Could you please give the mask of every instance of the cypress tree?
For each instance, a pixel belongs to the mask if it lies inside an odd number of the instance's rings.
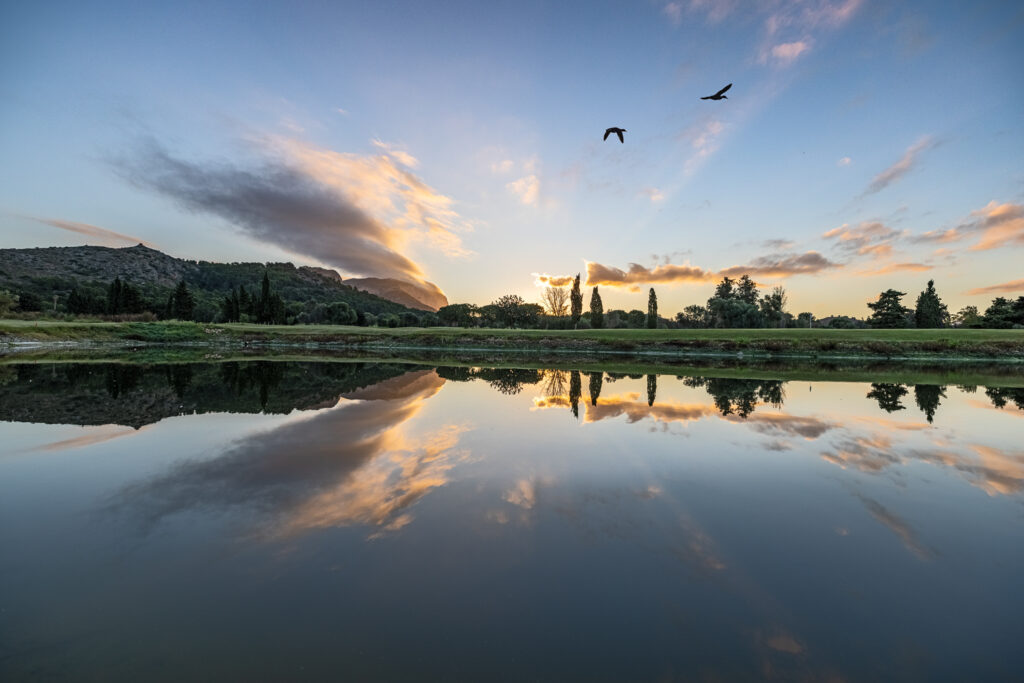
[[[576,327],[582,314],[583,298],[580,287],[580,274],[576,274],[571,293],[571,315],[574,328]]]
[[[590,305],[591,319],[591,324],[594,329],[600,329],[604,327],[603,308],[603,304],[597,287],[596,285],[593,289]]]
[[[938,328],[947,326],[949,321],[949,314],[946,305],[942,303],[936,292],[933,280],[929,280],[925,290],[921,292],[916,302],[915,315],[916,328]]]
[[[657,298],[654,289],[650,287],[649,295],[647,319],[647,329],[657,329],[658,323]]]
[[[192,320],[194,311],[194,299],[184,280],[180,280],[170,300],[171,308],[170,313],[171,317],[181,320]]]
[[[649,406],[653,406],[656,399],[657,385],[657,376],[653,374],[647,374],[647,398]]]
[[[603,380],[603,372],[595,372],[589,374],[589,393],[591,404],[592,405],[596,406],[602,388]]]
[[[574,417],[579,418],[579,410],[578,406],[581,395],[582,388],[581,383],[581,373],[577,369],[571,372],[570,380],[569,399]]]

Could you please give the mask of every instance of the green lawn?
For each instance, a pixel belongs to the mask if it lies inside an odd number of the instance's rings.
[[[327,343],[370,346],[483,347],[511,350],[572,350],[677,353],[750,351],[754,353],[834,355],[855,354],[891,357],[906,355],[973,356],[1024,359],[1024,330],[925,329],[889,330],[761,329],[681,330],[616,329],[612,330],[524,330],[465,328],[370,328],[326,325],[272,326],[249,324],[206,324],[173,322],[123,323],[2,320],[0,324],[0,341],[93,341],[97,342],[128,341],[169,344],[191,342]]]

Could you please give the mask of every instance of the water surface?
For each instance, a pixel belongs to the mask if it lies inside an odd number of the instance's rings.
[[[751,680],[1010,680],[1024,671],[1024,600],[1024,390],[1015,388],[729,378],[714,375],[636,375],[558,370],[439,367],[379,362],[252,362],[165,365],[29,364],[0,366],[0,678],[7,680]]]

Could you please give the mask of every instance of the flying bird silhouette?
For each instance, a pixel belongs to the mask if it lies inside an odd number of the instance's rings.
[[[732,87],[732,82],[726,86],[713,95],[699,98],[705,100],[716,100],[727,99],[729,98],[723,94],[726,92]]]
[[[617,134],[619,139],[620,139],[620,143],[624,143],[624,138],[623,133],[626,132],[626,129],[615,127],[607,128],[604,134],[603,140],[607,140],[608,136],[613,133]]]

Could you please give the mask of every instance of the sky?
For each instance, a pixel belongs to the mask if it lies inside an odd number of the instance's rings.
[[[599,285],[606,309],[646,309],[648,287],[656,288],[663,317],[709,298],[717,279],[748,273],[763,287],[785,286],[791,313],[867,315],[866,303],[891,286],[907,293],[910,306],[930,278],[951,310],[1024,294],[1024,6],[1015,2],[881,2],[877,0],[642,0],[635,2],[2,3],[0,14],[0,247],[148,244],[180,258],[216,261],[281,261],[331,267],[348,276],[394,277],[442,289],[450,301],[484,304],[510,292],[538,302],[544,285],[581,273],[587,286]],[[601,137],[609,126],[626,128],[625,143]],[[701,101],[731,82],[727,100]]]

